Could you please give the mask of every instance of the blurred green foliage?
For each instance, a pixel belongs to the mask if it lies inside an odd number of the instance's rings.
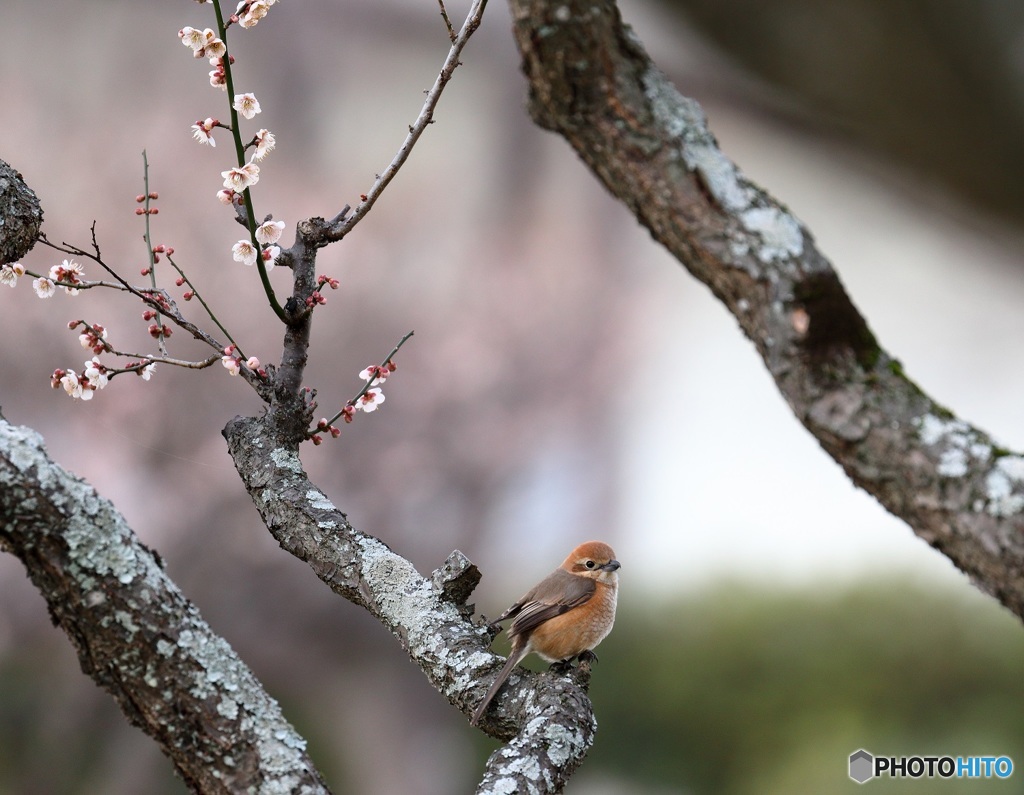
[[[597,741],[570,793],[597,791],[749,794],[863,792],[847,775],[847,756],[861,747],[877,755],[1010,755],[1016,768],[1008,780],[871,780],[867,792],[1020,792],[1024,761],[1024,725],[1019,718],[1024,697],[1024,632],[1015,616],[967,586],[943,589],[887,580],[842,590],[827,587],[789,592],[767,591],[733,583],[669,603],[646,602],[626,591],[615,631],[603,645],[590,690],[600,724]],[[627,782],[622,789],[596,785],[603,781]]]

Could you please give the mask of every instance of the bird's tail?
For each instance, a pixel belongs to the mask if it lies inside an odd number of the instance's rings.
[[[476,726],[494,697],[518,663],[525,657],[529,650],[525,648],[519,648],[513,647],[508,658],[484,698],[477,707],[471,720],[471,725]]]

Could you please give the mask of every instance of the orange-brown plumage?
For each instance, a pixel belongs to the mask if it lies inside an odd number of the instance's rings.
[[[512,646],[508,659],[486,695],[475,711],[471,723],[477,724],[493,698],[517,664],[531,651],[554,664],[567,664],[584,654],[589,654],[610,632],[614,622],[617,597],[617,571],[620,567],[610,546],[602,542],[592,541],[580,545],[573,550],[560,566],[503,613],[496,623],[512,617],[508,631]]]

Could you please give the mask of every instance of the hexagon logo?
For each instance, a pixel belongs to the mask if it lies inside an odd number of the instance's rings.
[[[849,777],[861,785],[874,777],[873,768],[873,756],[864,749],[859,749],[850,755],[849,760]]]

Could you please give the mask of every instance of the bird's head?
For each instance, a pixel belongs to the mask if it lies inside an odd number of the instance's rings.
[[[587,577],[608,584],[617,584],[617,571],[620,567],[620,563],[615,559],[615,554],[611,547],[605,543],[597,541],[590,541],[577,546],[562,563],[561,568],[573,574]]]

